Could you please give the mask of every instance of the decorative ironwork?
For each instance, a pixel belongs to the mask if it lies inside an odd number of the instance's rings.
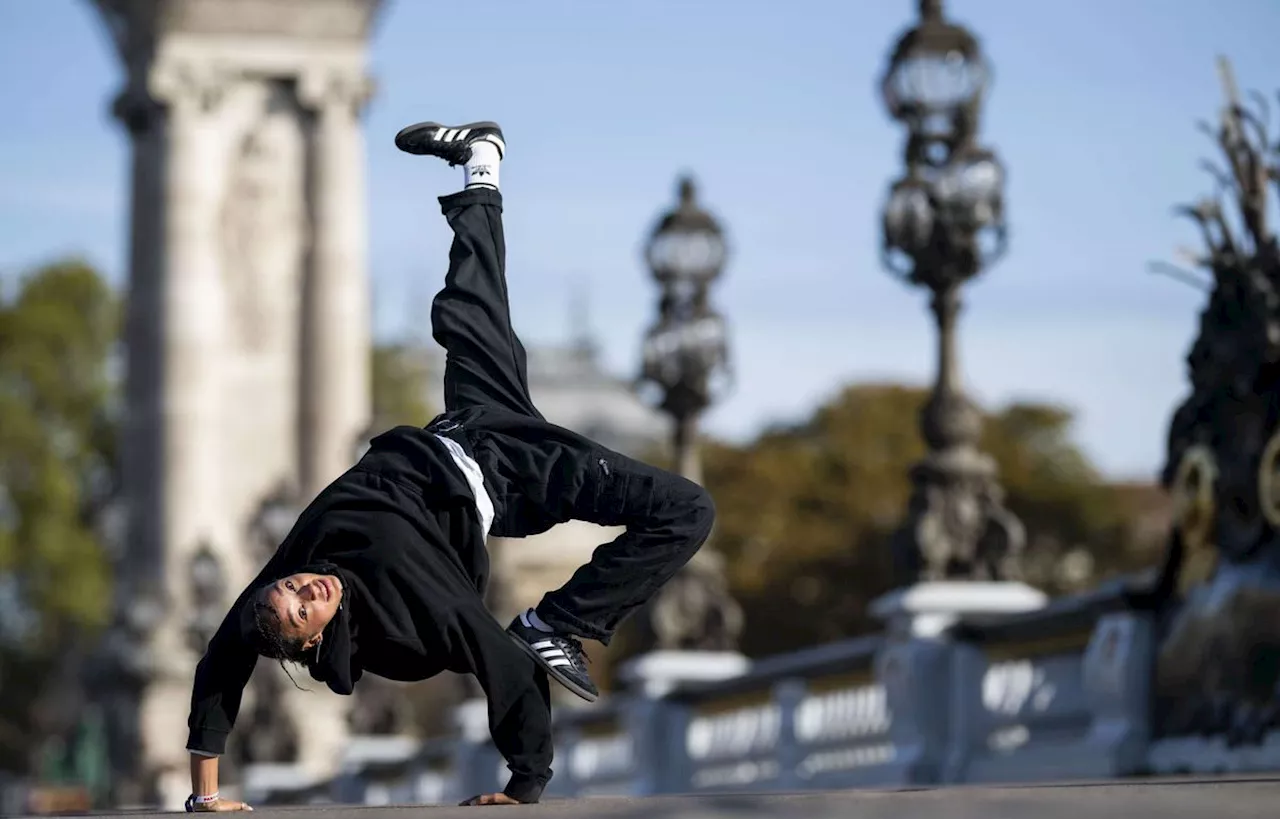
[[[1214,489],[1217,479],[1217,466],[1212,450],[1201,444],[1189,448],[1184,452],[1169,488],[1174,501],[1174,520],[1181,529],[1186,547],[1197,548],[1208,543],[1214,521],[1215,511]]]
[[[1273,528],[1280,527],[1280,473],[1280,430],[1276,430],[1267,442],[1259,462],[1258,475],[1260,510],[1263,516]]]
[[[370,675],[361,680],[360,689],[347,716],[348,727],[352,734],[358,736],[380,735],[385,736],[402,736],[413,733],[415,728],[413,704],[404,686],[385,679]]]
[[[301,506],[297,494],[287,482],[282,481],[274,490],[263,499],[250,523],[250,536],[255,545],[258,556],[264,561],[270,559],[283,541],[287,538],[298,518]]]
[[[730,593],[724,573],[723,557],[713,550],[705,549],[697,554],[663,589],[650,607],[647,617],[641,618],[639,624],[641,645],[670,650],[730,651],[736,649],[744,621],[742,610]]]
[[[886,269],[907,284],[928,289],[938,332],[938,373],[932,394],[921,412],[921,431],[930,452],[911,472],[913,491],[906,521],[894,540],[895,561],[901,583],[949,578],[1012,579],[1020,575],[1019,560],[1026,541],[1022,524],[1004,505],[993,459],[977,450],[982,425],[981,412],[961,390],[954,331],[961,304],[960,287],[1002,256],[1007,243],[1003,196],[1004,170],[994,152],[977,144],[981,106],[991,73],[975,36],[944,19],[941,0],[920,0],[918,25],[901,35],[880,85],[889,114],[906,126],[905,174],[891,185],[884,210],[882,258]]]
[[[191,557],[188,568],[192,594],[191,599],[190,621],[187,631],[189,648],[197,654],[203,654],[209,642],[215,634],[225,615],[225,594],[227,586],[227,579],[221,562],[207,541],[202,542]]]
[[[1219,66],[1228,101],[1216,131],[1203,122],[1200,129],[1215,137],[1228,169],[1204,161],[1218,188],[1216,195],[1178,210],[1197,224],[1204,241],[1206,252],[1182,254],[1210,274],[1213,288],[1200,320],[1200,332],[1186,360],[1192,392],[1175,413],[1169,431],[1165,486],[1174,486],[1183,461],[1207,449],[1218,466],[1213,492],[1217,511],[1211,537],[1225,560],[1248,561],[1265,544],[1276,542],[1276,528],[1263,510],[1275,502],[1259,493],[1271,483],[1262,479],[1259,460],[1280,419],[1280,409],[1273,400],[1280,382],[1280,268],[1276,240],[1267,225],[1268,183],[1280,179],[1280,170],[1266,129],[1267,107],[1259,96],[1256,113],[1241,105],[1229,67],[1223,60]]]
[[[286,763],[296,761],[300,746],[300,733],[294,717],[284,701],[286,694],[293,686],[282,670],[273,663],[262,662],[249,685],[251,704],[243,718],[246,723],[253,726],[252,730],[235,732],[232,736],[232,758],[243,764]]]
[[[696,428],[700,414],[729,390],[732,380],[725,319],[710,306],[710,285],[720,277],[728,254],[724,234],[717,220],[699,206],[694,181],[686,176],[679,181],[677,206],[661,218],[651,234],[644,254],[652,275],[661,288],[658,319],[645,337],[640,385],[658,388],[657,405],[672,417],[677,471],[694,482],[702,481]],[[657,596],[643,619],[641,642],[646,648],[732,650],[741,631],[742,613],[728,593],[719,558],[706,546]]]
[[[1259,94],[1250,108],[1242,104],[1227,60],[1218,60],[1226,100],[1217,129],[1203,122],[1200,128],[1215,139],[1225,165],[1203,162],[1216,184],[1216,194],[1178,211],[1196,222],[1204,243],[1204,252],[1181,252],[1192,265],[1209,273],[1207,277],[1166,264],[1157,269],[1210,291],[1208,302],[1201,315],[1199,333],[1186,359],[1191,391],[1171,420],[1163,482],[1177,502],[1176,531],[1185,547],[1213,548],[1218,559],[1212,578],[1193,589],[1173,615],[1159,654],[1156,733],[1166,736],[1221,734],[1228,744],[1255,743],[1280,724],[1280,489],[1276,481],[1280,460],[1280,278],[1280,249],[1267,221],[1270,187],[1280,181],[1280,163],[1267,130],[1268,106]],[[1175,539],[1170,561],[1180,561]]]
[[[722,316],[710,306],[709,286],[721,275],[727,252],[722,229],[712,216],[698,206],[694,182],[686,177],[679,181],[679,205],[660,220],[650,238],[645,254],[653,277],[661,288],[658,319],[648,332],[643,346],[642,385],[654,385],[661,390],[658,406],[672,416],[676,430],[676,447],[681,473],[697,481],[696,424],[698,416],[727,390],[731,382],[726,324]]]

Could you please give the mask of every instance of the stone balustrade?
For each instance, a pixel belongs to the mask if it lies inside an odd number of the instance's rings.
[[[1138,582],[1121,580],[1084,595],[1049,602],[1027,594],[1026,587],[993,589],[994,605],[946,583],[900,593],[878,606],[888,625],[883,635],[854,639],[751,662],[736,655],[683,653],[642,657],[623,669],[627,688],[592,705],[557,710],[554,719],[556,758],[546,798],[715,792],[719,793],[1115,778],[1171,769],[1166,746],[1153,742],[1151,728],[1157,619]],[[502,789],[508,772],[488,738],[484,702],[465,703],[457,712],[459,735],[376,757],[374,738],[355,739],[339,777],[303,788],[246,788],[245,797],[256,803],[435,804]],[[1273,736],[1223,762],[1218,753],[1216,770],[1280,769],[1280,736]]]

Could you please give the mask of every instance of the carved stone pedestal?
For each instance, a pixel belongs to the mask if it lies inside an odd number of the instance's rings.
[[[934,637],[962,620],[971,622],[1037,610],[1049,602],[1046,594],[1023,583],[1015,582],[944,581],[921,583],[893,591],[873,601],[870,607],[872,615],[886,622],[891,637]]]
[[[1157,658],[1157,733],[1164,736],[1222,735],[1229,745],[1261,743],[1268,732],[1280,730],[1280,573],[1265,566],[1227,563],[1207,584],[1194,588],[1172,622]]]

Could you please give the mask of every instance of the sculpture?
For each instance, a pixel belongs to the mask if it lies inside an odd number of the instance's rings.
[[[1226,171],[1205,162],[1220,188],[1217,196],[1180,210],[1199,225],[1207,252],[1190,258],[1212,275],[1209,301],[1201,316],[1199,335],[1187,358],[1191,393],[1174,414],[1168,435],[1168,459],[1161,479],[1174,497],[1178,548],[1215,548],[1218,562],[1211,580],[1192,591],[1173,618],[1158,659],[1159,734],[1225,733],[1229,743],[1259,741],[1269,728],[1280,727],[1280,509],[1276,475],[1280,462],[1280,279],[1280,251],[1267,223],[1268,185],[1280,180],[1265,122],[1268,112],[1263,100],[1252,111],[1240,103],[1228,63],[1218,61],[1227,100],[1217,131],[1201,126],[1214,137],[1226,161]],[[1180,278],[1195,275],[1175,269]]]

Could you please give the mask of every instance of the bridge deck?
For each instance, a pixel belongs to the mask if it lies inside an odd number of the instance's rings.
[[[509,808],[506,817],[577,819],[738,819],[783,817],[801,819],[1078,819],[1180,819],[1184,817],[1232,818],[1280,816],[1280,776],[1128,780],[1094,783],[903,790],[875,790],[734,796],[686,796],[548,801],[536,806]],[[432,807],[383,807],[322,806],[283,808],[258,808],[254,819],[301,819],[301,813],[321,819],[474,819],[478,815],[492,815],[494,808]],[[165,816],[160,813],[129,812],[130,817]]]

